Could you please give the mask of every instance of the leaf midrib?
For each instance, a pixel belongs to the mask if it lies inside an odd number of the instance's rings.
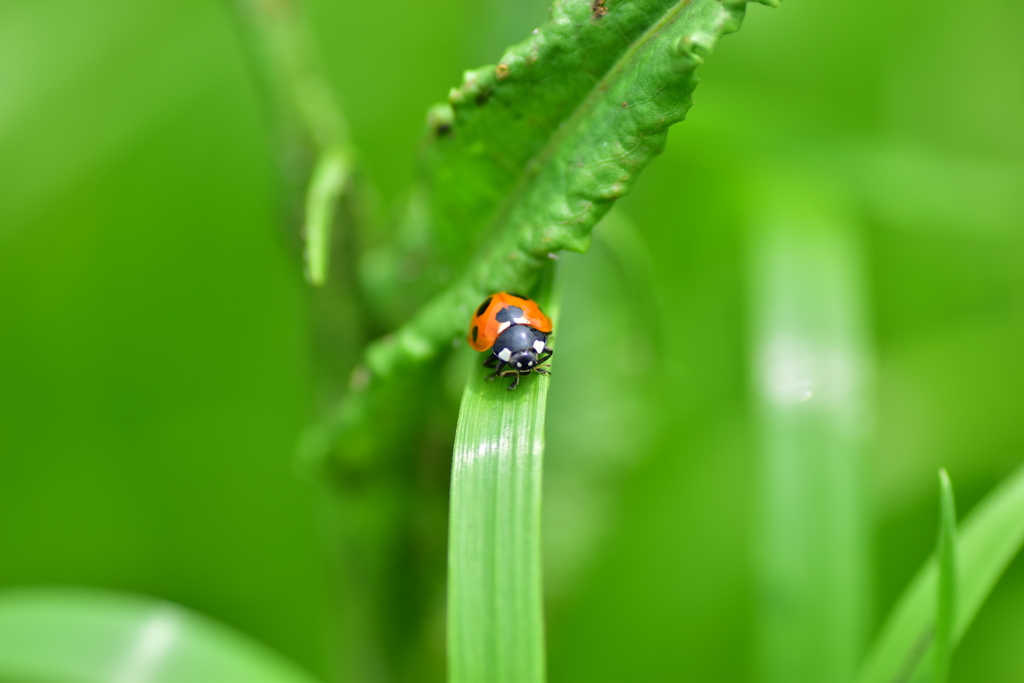
[[[632,42],[620,57],[595,84],[581,102],[562,122],[555,133],[537,154],[530,158],[524,165],[523,170],[506,199],[490,224],[489,234],[494,236],[507,221],[512,211],[526,191],[530,184],[554,156],[566,138],[577,129],[579,122],[587,116],[610,87],[611,82],[621,74],[625,67],[647,42],[675,19],[676,15],[693,0],[681,0],[664,13],[661,17],[638,38]]]

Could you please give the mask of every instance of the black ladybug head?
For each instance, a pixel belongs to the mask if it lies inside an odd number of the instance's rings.
[[[539,364],[538,357],[545,347],[547,335],[527,325],[512,325],[500,334],[492,347],[492,351],[495,356],[509,365],[511,369],[527,372]]]

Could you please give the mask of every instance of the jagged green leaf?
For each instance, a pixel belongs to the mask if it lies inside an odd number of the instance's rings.
[[[445,260],[443,267],[462,273],[406,325],[368,349],[368,365],[375,375],[387,376],[403,365],[428,359],[458,334],[482,295],[507,288],[526,289],[535,282],[539,269],[559,250],[586,251],[592,229],[616,199],[627,193],[641,170],[663,147],[669,126],[685,117],[696,82],[694,69],[722,35],[737,29],[744,14],[745,1],[699,0],[672,2],[661,0],[566,0],[553,4],[550,19],[527,40],[509,49],[497,64],[466,73],[463,85],[451,92],[448,103],[432,109],[429,119],[434,139],[428,146],[423,164],[432,224],[438,241],[436,258]]]

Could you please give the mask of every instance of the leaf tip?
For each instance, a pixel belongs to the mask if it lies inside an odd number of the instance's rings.
[[[312,259],[307,257],[306,270],[306,279],[309,284],[315,287],[322,287],[326,281],[326,265],[319,259]]]
[[[951,490],[951,481],[947,471],[945,468],[940,468],[938,472],[939,479],[940,483],[940,488],[944,491]]]

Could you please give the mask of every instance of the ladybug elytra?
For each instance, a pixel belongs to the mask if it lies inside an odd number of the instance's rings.
[[[552,323],[533,300],[521,295],[507,292],[499,292],[488,297],[477,309],[471,321],[467,339],[471,347],[478,351],[491,350],[492,355],[483,363],[484,367],[495,368],[495,372],[487,378],[515,377],[507,389],[516,389],[521,376],[536,372],[540,374],[550,374],[547,368],[543,368],[539,365],[553,355],[553,350],[547,346],[547,336],[552,330]]]

